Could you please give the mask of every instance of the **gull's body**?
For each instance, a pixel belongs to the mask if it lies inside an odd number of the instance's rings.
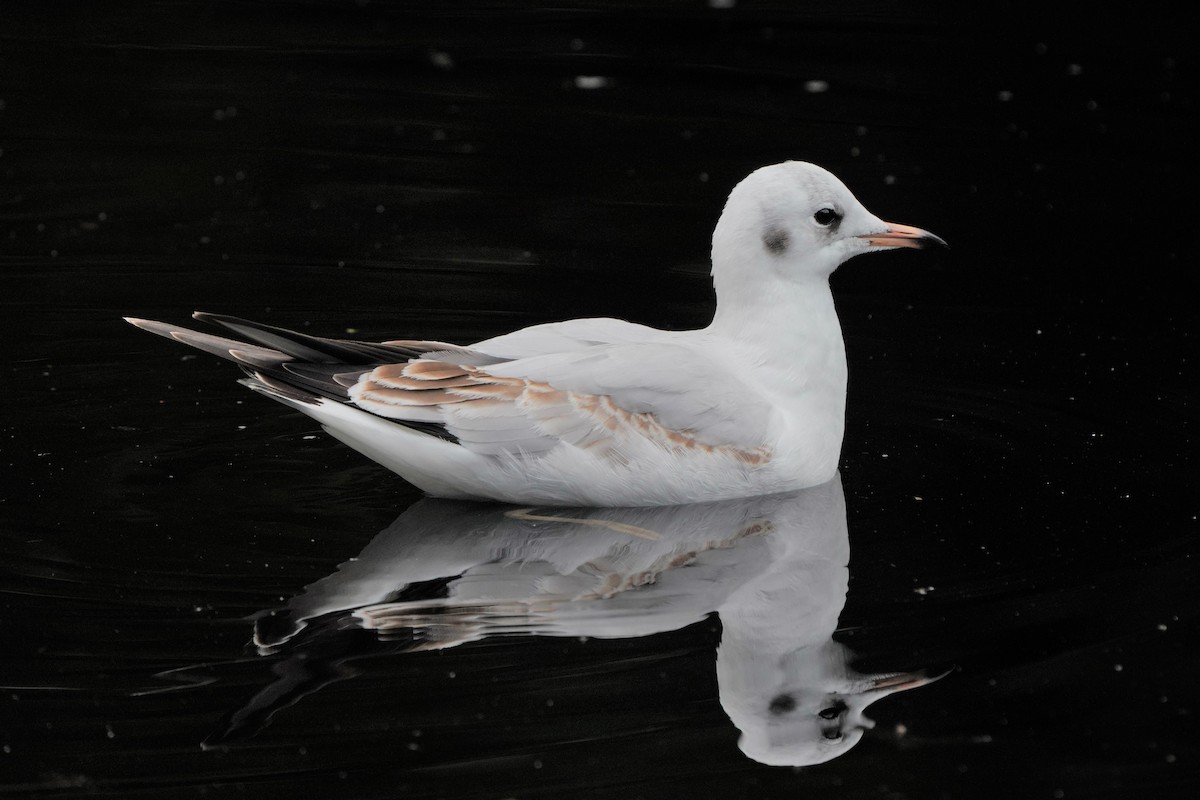
[[[434,342],[408,341],[371,344],[319,339],[229,318],[201,315],[250,339],[253,345],[137,319],[134,324],[239,362],[250,375],[246,384],[315,418],[331,434],[435,496],[535,503],[613,506],[665,505],[789,491],[829,481],[837,467],[843,433],[847,371],[842,335],[827,279],[844,260],[870,250],[917,246],[936,237],[918,229],[886,223],[866,210],[834,175],[809,163],[788,162],[757,170],[734,188],[714,232],[712,253],[717,309],[712,323],[701,331],[663,331],[614,319],[584,319],[536,326],[463,347]]]

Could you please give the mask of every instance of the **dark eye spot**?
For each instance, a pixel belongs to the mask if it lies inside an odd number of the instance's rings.
[[[796,705],[796,701],[791,695],[785,694],[781,694],[772,699],[769,706],[769,710],[771,714],[778,715],[786,713],[795,709]]]
[[[790,235],[787,230],[779,227],[770,227],[764,233],[762,239],[764,245],[767,251],[775,255],[779,255],[783,253],[787,250],[790,243]]]
[[[813,214],[813,219],[819,226],[828,227],[840,221],[841,217],[833,208],[822,208]]]

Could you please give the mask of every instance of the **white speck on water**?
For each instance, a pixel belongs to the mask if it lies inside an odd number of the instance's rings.
[[[583,40],[579,38],[573,38],[569,44],[569,48],[574,52],[578,52],[584,50],[585,44]]]
[[[829,87],[828,81],[816,79],[818,80],[809,80],[804,83],[804,90],[809,93],[822,93],[828,91]]]
[[[1001,102],[1010,102],[1013,98],[1013,92],[1008,90],[1002,90],[997,93],[997,99]]]
[[[1118,663],[1113,665],[1113,667],[1114,671],[1119,672],[1123,671],[1123,665]]]
[[[1159,623],[1156,627],[1158,631],[1164,631],[1168,630],[1168,626],[1167,625],[1163,623]]]
[[[728,9],[736,7],[736,0],[708,0],[708,4],[710,8],[719,9]]]
[[[380,204],[375,207],[375,212],[380,214],[384,213],[386,209],[384,205]]]
[[[453,58],[446,52],[433,50],[429,54],[429,59],[432,64],[440,69],[447,70],[453,69],[455,65]]]
[[[609,85],[610,79],[604,76],[588,75],[582,75],[574,77],[574,84],[577,89],[592,90],[603,88]]]
[[[884,177],[884,183],[887,185],[891,185],[895,184],[896,180],[896,176],[889,174]]]
[[[1067,74],[1071,76],[1077,76],[1082,74],[1083,70],[1082,66],[1078,64],[1072,63],[1067,66]]]

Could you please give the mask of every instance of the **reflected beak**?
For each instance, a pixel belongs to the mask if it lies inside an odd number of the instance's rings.
[[[870,690],[874,692],[880,692],[887,694],[917,688],[933,682],[950,673],[955,668],[951,668],[936,674],[931,674],[925,670],[909,673],[899,673],[880,676],[869,682]]]
[[[921,249],[929,245],[934,244],[944,247],[949,247],[945,241],[933,233],[916,227],[895,223],[886,223],[887,228],[884,232],[875,234],[866,234],[858,237],[866,240],[871,247],[882,248],[908,248]]]

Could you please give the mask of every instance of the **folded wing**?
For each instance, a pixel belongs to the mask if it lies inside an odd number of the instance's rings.
[[[620,459],[647,445],[670,450],[725,454],[750,465],[767,459],[766,436],[770,405],[727,368],[696,349],[661,341],[641,344],[596,345],[565,353],[550,354],[480,366],[460,363],[451,357],[425,358],[380,366],[361,374],[349,391],[350,400],[364,410],[399,421],[440,423],[461,445],[477,453],[496,456],[544,453],[560,446],[579,447]]]

